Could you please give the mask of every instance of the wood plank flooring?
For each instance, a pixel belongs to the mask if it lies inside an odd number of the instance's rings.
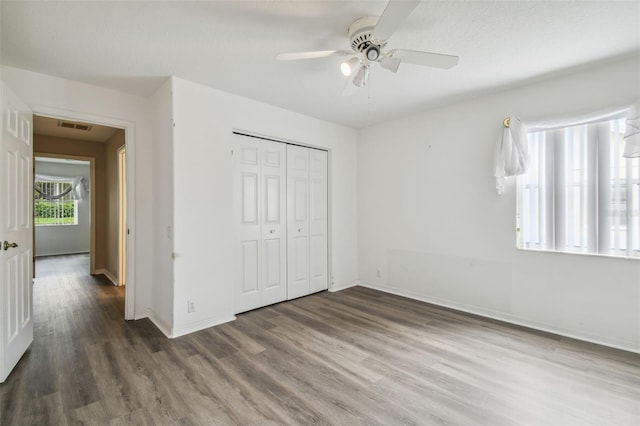
[[[640,425],[640,356],[456,312],[364,288],[353,288],[337,293],[325,292],[239,315],[236,321],[176,339],[166,339],[149,320],[123,321],[124,289],[111,286],[106,279],[89,276],[86,255],[39,259],[34,289],[35,341],[14,372],[0,388],[0,424],[219,425],[278,425],[282,424],[371,425],[421,424],[494,425]]]

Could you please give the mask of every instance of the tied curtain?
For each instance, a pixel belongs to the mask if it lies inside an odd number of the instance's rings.
[[[88,195],[89,189],[86,181],[83,176],[73,177],[65,177],[36,174],[35,177],[35,181],[69,183],[71,184],[70,188],[62,194],[52,195],[44,193],[34,184],[34,189],[44,197],[50,200],[55,200],[61,198],[69,193],[71,200],[82,200]]]
[[[637,101],[630,109],[626,108],[613,111],[602,111],[571,118],[564,118],[551,120],[540,123],[528,123],[526,127],[518,117],[509,117],[509,124],[504,125],[494,151],[494,173],[498,194],[503,194],[507,177],[526,174],[530,160],[528,148],[527,132],[545,131],[569,127],[619,118],[626,117],[626,129],[624,137],[626,143],[623,156],[629,158],[640,157],[640,101]]]
[[[529,158],[527,138],[524,124],[516,117],[509,117],[509,124],[504,124],[502,133],[496,145],[494,153],[494,175],[496,179],[496,187],[498,194],[502,195],[505,187],[506,178],[510,176],[515,176],[523,174],[527,171],[529,163]]]

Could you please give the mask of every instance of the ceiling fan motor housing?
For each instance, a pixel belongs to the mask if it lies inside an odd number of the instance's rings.
[[[363,17],[353,22],[349,28],[349,38],[353,51],[364,54],[367,59],[371,61],[377,61],[380,55],[380,51],[384,44],[376,44],[380,41],[373,41],[371,34],[377,23],[378,19],[377,17]]]

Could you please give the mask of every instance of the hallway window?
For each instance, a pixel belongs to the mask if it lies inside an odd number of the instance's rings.
[[[34,192],[35,196],[34,205],[34,222],[36,226],[77,225],[78,207],[78,201],[72,199],[72,181],[64,182],[57,182],[36,180],[34,184]]]

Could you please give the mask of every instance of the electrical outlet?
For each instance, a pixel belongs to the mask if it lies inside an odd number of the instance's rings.
[[[381,278],[382,274],[381,269],[377,268],[379,269],[376,269],[376,276],[379,278]]]
[[[188,313],[192,313],[195,312],[195,302],[193,301],[188,301],[188,307],[187,305],[188,311]]]

